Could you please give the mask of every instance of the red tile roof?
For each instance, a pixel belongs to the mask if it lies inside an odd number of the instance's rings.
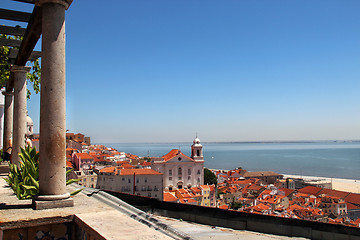
[[[169,192],[164,192],[163,195],[163,201],[171,202],[175,202],[179,199],[178,198],[174,196],[174,195]]]
[[[303,193],[312,195],[317,196],[318,196],[321,190],[323,190],[323,188],[312,186],[309,186],[302,188],[298,190],[299,193]]]
[[[194,161],[193,159],[183,154],[180,150],[176,149],[172,149],[170,152],[163,156],[163,158],[165,162],[173,158],[178,155],[179,155],[189,160]]]
[[[116,171],[116,167],[107,167],[102,169],[101,168],[100,173],[114,173]]]
[[[134,175],[135,172],[135,175],[162,175],[162,173],[160,173],[152,169],[119,169],[120,171],[120,175]]]
[[[151,162],[146,162],[146,161],[140,164],[142,166],[151,166]]]
[[[280,188],[279,190],[285,193],[285,197],[286,195],[287,197],[293,193],[295,192],[295,190],[286,188]]]
[[[344,200],[347,202],[348,202],[359,205],[360,207],[360,194],[355,193],[351,193],[347,196],[346,196]]]
[[[334,190],[328,189],[323,188],[325,189],[323,189],[318,193],[319,195],[324,194],[329,195],[327,196],[331,196],[338,197],[344,199],[351,193],[347,192]]]
[[[351,203],[347,203],[347,210],[351,210],[356,209],[360,210],[360,207],[352,204]]]
[[[66,167],[71,168],[73,168],[72,163],[70,161],[66,161]]]
[[[86,153],[75,153],[76,157],[80,159],[92,159],[93,161],[94,158],[88,154]]]
[[[218,207],[221,209],[225,209],[226,210],[230,208],[225,204]]]
[[[140,158],[136,155],[130,154],[131,153],[126,153],[126,158],[131,158],[129,159],[136,160],[134,159]]]

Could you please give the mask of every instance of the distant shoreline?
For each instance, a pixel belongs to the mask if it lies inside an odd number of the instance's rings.
[[[335,178],[326,177],[310,176],[295,175],[289,174],[285,174],[281,173],[279,174],[283,175],[285,179],[288,178],[295,178],[307,180],[323,180],[327,182],[332,182],[332,189],[335,190],[347,192],[358,193],[360,194],[360,180],[351,179]],[[208,170],[217,171],[229,171],[231,170],[219,169],[210,169]]]
[[[281,141],[283,140],[276,141],[278,140],[274,140],[270,141],[207,141],[209,142],[204,141],[201,143],[210,144],[268,144],[289,143],[360,143],[360,140],[295,140],[291,140],[285,141],[287,140]],[[189,144],[189,142],[102,142],[100,143],[92,143],[96,145],[115,144]]]
[[[310,176],[291,175],[287,174],[283,174],[285,179],[286,178],[300,178],[306,180],[324,180],[328,182],[332,182],[332,189],[336,190],[341,191],[356,193],[360,193],[360,180],[349,179],[335,178],[324,177]]]

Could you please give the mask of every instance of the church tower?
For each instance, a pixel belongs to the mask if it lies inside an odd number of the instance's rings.
[[[193,145],[191,147],[191,158],[195,160],[196,161],[202,161],[204,160],[203,153],[203,147],[200,142],[200,140],[196,135],[196,137],[193,142]]]

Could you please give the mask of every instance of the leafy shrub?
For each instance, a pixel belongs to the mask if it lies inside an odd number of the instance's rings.
[[[25,149],[21,148],[21,153],[18,154],[21,160],[19,163],[19,167],[15,164],[9,164],[10,170],[9,177],[4,179],[10,186],[13,190],[19,200],[28,199],[35,195],[39,193],[39,153],[37,152],[35,147],[31,149],[28,145]]]
[[[27,199],[31,198],[39,193],[39,153],[37,152],[35,147],[31,149],[28,145],[25,149],[21,148],[21,153],[18,154],[21,160],[19,164],[19,168],[16,164],[9,164],[10,172],[8,178],[4,178],[5,180],[13,190],[19,200]],[[66,181],[66,185],[79,181],[78,179],[70,179]],[[71,193],[72,196],[82,191],[82,188]],[[66,172],[67,176],[72,170],[72,168]]]

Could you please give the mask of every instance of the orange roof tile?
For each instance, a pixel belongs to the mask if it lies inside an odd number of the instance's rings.
[[[285,196],[289,196],[291,194],[295,192],[295,190],[286,188],[280,188],[279,190],[284,192],[285,194]]]
[[[315,196],[319,195],[319,193],[323,188],[312,186],[308,186],[303,188],[302,188],[298,190],[299,193],[303,193],[310,194]]]
[[[93,157],[86,153],[75,153],[76,157],[80,159],[95,159]]]
[[[71,162],[70,161],[66,161],[66,167],[73,168],[73,166]]]
[[[127,163],[124,163],[118,166],[121,168],[126,169],[131,169],[135,167]]]
[[[102,169],[101,168],[100,173],[114,173],[116,171],[116,167],[107,167]]]
[[[321,190],[318,194],[318,195],[325,194],[329,196],[333,196],[338,197],[344,199],[348,196],[349,196],[350,193],[348,192],[340,191],[336,190],[326,189],[325,188]],[[360,197],[360,194],[359,195]]]
[[[174,196],[174,195],[169,192],[164,192],[163,195],[163,201],[172,202],[174,202],[178,200],[178,198]]]
[[[346,196],[344,200],[347,202],[351,202],[349,203],[360,205],[360,194],[355,193],[351,193],[347,196]]]
[[[152,169],[119,169],[120,171],[120,175],[135,175],[133,174],[138,175],[162,175],[162,173],[160,173]]]
[[[230,207],[225,204],[220,206],[217,208],[228,210],[226,209],[230,209],[228,208]]]
[[[193,159],[183,154],[180,150],[176,149],[172,149],[170,152],[163,156],[163,158],[165,162],[173,158],[178,155],[182,155],[181,156],[188,159],[189,160],[194,161]]]

